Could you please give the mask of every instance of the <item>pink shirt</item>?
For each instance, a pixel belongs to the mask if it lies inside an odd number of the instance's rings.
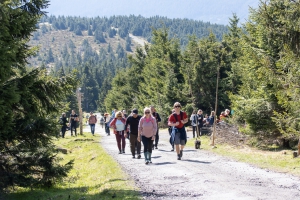
[[[156,135],[157,130],[157,126],[156,119],[154,117],[150,117],[150,120],[148,120],[144,117],[142,117],[139,122],[139,131],[141,134],[142,135],[148,138],[149,138]]]

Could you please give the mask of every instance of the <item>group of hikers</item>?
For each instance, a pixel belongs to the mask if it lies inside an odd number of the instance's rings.
[[[144,107],[143,115],[139,115],[138,111],[136,108],[132,110],[130,115],[128,116],[125,110],[121,111],[114,110],[111,115],[108,113],[104,113],[104,116],[100,118],[100,123],[105,129],[105,133],[110,137],[110,129],[111,127],[116,138],[119,154],[125,153],[126,137],[130,142],[130,147],[132,158],[141,158],[141,143],[143,143],[144,150],[143,151],[146,164],[152,163],[151,156],[153,150],[158,148],[159,136],[159,128],[158,124],[161,120],[160,116],[156,111],[154,106]],[[187,113],[181,110],[182,106],[179,102],[174,103],[172,112],[168,118],[168,122],[170,138],[170,143],[172,147],[171,151],[176,150],[178,160],[181,160],[183,154],[183,150],[187,141],[187,137],[185,125],[188,121]],[[197,113],[194,111],[190,118],[191,124],[193,128],[193,137],[201,135],[201,130],[203,126],[209,126],[213,125],[215,118],[214,110],[209,117],[208,115],[203,116],[201,108]],[[79,120],[78,116],[73,109],[68,122],[65,112],[60,119],[62,123],[62,129],[61,127],[62,136],[64,139],[67,127],[70,127],[71,132],[71,136],[73,136],[73,129],[77,137],[76,127]],[[93,136],[95,133],[95,125],[97,122],[97,117],[90,111],[90,116],[87,117],[91,130]],[[229,116],[230,111],[227,108],[217,119],[218,122]]]
[[[158,124],[161,120],[160,115],[156,111],[154,106],[144,107],[143,115],[139,115],[139,114],[137,109],[133,109],[130,115],[128,118],[125,112],[119,111],[114,110],[111,116],[108,112],[104,114],[105,131],[108,136],[110,135],[110,128],[112,128],[116,138],[119,154],[125,153],[126,139],[127,137],[129,139],[132,158],[141,158],[141,143],[143,143],[144,150],[143,148],[145,163],[146,164],[152,163],[151,156],[153,150],[158,148],[159,136],[159,128]],[[173,128],[170,128],[170,142],[172,146],[172,150],[174,151],[174,145],[177,153],[177,159],[180,161],[183,155],[183,150],[185,145],[187,141],[187,136],[184,124],[188,123],[188,118],[186,112],[181,111],[181,104],[178,102],[176,102],[173,107],[174,112],[169,116],[168,122],[168,126]]]

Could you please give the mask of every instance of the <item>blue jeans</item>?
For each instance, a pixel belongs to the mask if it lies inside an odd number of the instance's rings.
[[[91,132],[94,136],[95,130],[95,124],[90,124]]]

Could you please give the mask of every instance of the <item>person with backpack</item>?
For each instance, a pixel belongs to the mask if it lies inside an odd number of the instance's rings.
[[[180,161],[183,155],[183,150],[185,145],[187,141],[187,136],[184,124],[185,124],[188,122],[188,118],[186,112],[181,111],[181,104],[178,102],[177,101],[174,105],[175,113],[171,114],[168,121],[168,125],[173,127],[172,132],[172,139],[174,142],[176,149],[177,155],[177,159]]]
[[[88,120],[88,122],[91,128],[91,132],[94,137],[95,129],[95,124],[97,123],[97,119],[95,115],[94,116],[93,112],[90,112],[90,116]]]
[[[68,121],[66,117],[66,114],[64,113],[62,113],[62,115],[59,120],[59,122],[62,127],[61,126],[62,138],[66,137],[65,136],[65,134],[68,124],[67,126]]]
[[[140,119],[139,124],[138,140],[139,142],[142,140],[144,146],[144,150],[145,164],[147,164],[152,163],[151,158],[153,141],[155,140],[155,136],[157,132],[157,123],[155,119],[151,114],[151,109],[146,107],[144,110],[144,116]]]
[[[197,118],[196,111],[193,111],[193,112],[190,118],[191,123],[192,127],[193,131],[192,129],[193,133],[193,138],[195,138],[195,132],[197,132]],[[197,135],[198,137],[198,134]]]
[[[112,122],[108,125],[113,128],[115,136],[116,136],[117,145],[119,150],[119,154],[125,153],[125,148],[126,144],[125,137],[127,136],[124,130],[125,130],[125,126],[126,120],[122,115],[122,112],[120,111],[116,112],[115,113],[115,118],[111,121]]]
[[[142,116],[140,115],[138,115],[138,111],[136,108],[132,110],[132,114],[127,118],[125,126],[125,133],[129,132],[128,131],[128,124],[129,126],[129,130],[130,138],[129,136],[130,141],[130,145],[132,156],[132,158],[135,158],[135,153],[137,149],[137,158],[140,159],[141,157],[141,143],[142,142],[138,141],[138,130],[139,122]]]
[[[71,136],[73,136],[73,128],[75,132],[75,136],[77,136],[77,129],[76,131],[77,127],[77,122],[79,122],[79,120],[78,116],[75,112],[75,110],[72,110],[72,114],[71,112],[69,122],[70,124]]]
[[[156,120],[157,126],[157,130],[156,134],[155,141],[153,141],[154,143],[152,147],[152,149],[153,151],[155,146],[155,149],[158,149],[157,145],[158,147],[159,135],[159,128],[158,123],[162,121],[161,120],[160,116],[156,111],[155,107],[151,105],[150,108],[152,115]]]

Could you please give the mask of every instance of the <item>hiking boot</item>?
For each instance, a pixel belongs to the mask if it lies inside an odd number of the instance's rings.
[[[132,158],[135,159],[135,155],[133,155]]]
[[[155,149],[158,149],[157,145],[156,147],[155,145]]]
[[[125,149],[123,149],[122,152],[125,153]]]
[[[147,159],[145,163],[147,166],[149,163],[149,161]]]
[[[120,152],[119,150],[119,154],[122,154],[121,150]]]
[[[184,156],[183,155],[183,150],[180,150],[180,157]]]
[[[141,155],[138,155],[137,158],[140,159],[141,157]]]
[[[180,154],[178,154],[177,160],[181,160]]]

